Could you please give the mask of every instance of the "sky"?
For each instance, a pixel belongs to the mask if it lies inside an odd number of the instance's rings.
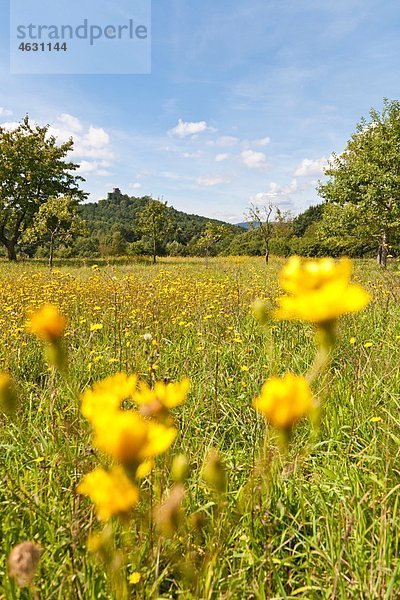
[[[331,153],[342,151],[362,116],[367,117],[371,107],[381,110],[383,98],[400,99],[400,6],[397,0],[211,0],[153,0],[151,26],[151,74],[123,75],[15,75],[10,73],[10,13],[8,0],[0,0],[0,123],[12,127],[27,113],[36,122],[48,125],[61,142],[73,136],[76,145],[72,157],[86,181],[83,185],[91,202],[103,198],[115,187],[132,196],[150,195],[161,198],[179,210],[236,223],[244,220],[244,214],[250,203],[261,205],[271,202],[296,214],[319,201],[315,188]]]

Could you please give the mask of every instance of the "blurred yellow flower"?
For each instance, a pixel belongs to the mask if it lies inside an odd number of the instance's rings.
[[[306,260],[295,256],[290,258],[280,275],[280,285],[289,294],[278,298],[278,309],[275,313],[276,318],[286,320],[299,320],[317,323],[321,323],[333,320],[344,314],[356,312],[365,307],[370,300],[370,296],[360,285],[350,284],[351,270],[351,261],[345,257],[338,261],[328,258],[313,260]]]
[[[145,419],[136,411],[128,410],[126,411],[117,411],[113,413],[100,413],[93,418],[92,423],[94,431],[94,438],[93,442],[96,447],[115,459],[125,463],[132,463],[137,464],[165,452],[173,442],[177,434],[177,430],[172,427],[168,427],[149,419]]]
[[[129,479],[120,465],[108,472],[101,467],[95,469],[83,477],[77,489],[80,494],[90,497],[95,506],[98,518],[103,521],[107,520],[114,515],[119,514],[127,513],[137,504],[139,497],[139,493],[137,488]]]
[[[175,382],[165,383],[161,381],[155,383],[154,387],[150,388],[145,382],[139,382],[138,389],[134,395],[135,402],[140,405],[157,403],[163,407],[170,409],[180,405],[186,400],[190,387],[190,381],[188,378],[184,378],[179,382]]]
[[[45,304],[41,309],[33,313],[32,314],[27,324],[29,331],[44,341],[53,343],[59,340],[64,333],[66,326],[66,321],[59,311],[58,308],[50,304]]]
[[[313,397],[307,381],[303,376],[298,376],[288,372],[283,378],[274,376],[270,378],[264,383],[261,393],[254,401],[254,407],[275,427],[281,429],[289,429],[298,421],[309,414],[315,406]]]
[[[130,376],[121,372],[107,378],[94,384],[92,388],[87,389],[82,395],[81,400],[81,411],[83,415],[87,420],[92,421],[97,415],[119,410],[124,400],[131,399],[136,389],[137,383],[137,377],[134,375]]]
[[[15,386],[11,376],[7,373],[0,372],[0,409],[6,413],[12,413],[15,409],[17,400],[17,396]]]
[[[103,324],[97,323],[90,325],[90,331],[93,332],[98,331],[102,329],[103,329]]]

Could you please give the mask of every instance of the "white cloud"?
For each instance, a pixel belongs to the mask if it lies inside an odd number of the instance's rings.
[[[64,113],[59,116],[57,120],[65,125],[66,128],[73,132],[78,132],[82,130],[83,128],[81,123],[79,119],[78,118],[66,113]]]
[[[19,123],[17,122],[4,122],[0,124],[0,126],[4,129],[10,131],[15,129],[18,127]]]
[[[192,177],[171,171],[163,171],[159,172],[148,172],[147,175],[160,177],[173,181],[192,181]]]
[[[258,169],[267,167],[266,156],[263,152],[257,152],[250,150],[244,150],[241,154],[244,164],[249,168],[253,168]]]
[[[228,147],[236,145],[239,141],[240,140],[236,137],[232,136],[222,136],[217,139],[215,143],[216,145],[224,147]]]
[[[88,133],[84,136],[83,141],[84,144],[90,146],[94,148],[102,148],[108,144],[110,140],[109,136],[103,128],[96,128],[90,125]]]
[[[135,183],[130,183],[129,186],[130,188],[135,189],[139,189],[143,186],[138,182],[133,182]]]
[[[288,186],[281,186],[275,182],[271,182],[269,185],[269,189],[265,192],[260,192],[251,198],[251,200],[254,204],[259,205],[267,204],[271,202],[276,204],[281,203],[288,203],[290,200],[290,196],[297,191],[298,187],[296,178],[295,180],[294,178]]]
[[[84,158],[99,159],[105,159],[109,160],[114,158],[114,154],[109,147],[110,142],[110,138],[107,132],[102,128],[96,128],[90,125],[88,132],[82,136],[74,135],[74,154]]]
[[[0,116],[9,116],[13,114],[13,111],[0,106]]]
[[[303,159],[297,167],[294,172],[294,177],[303,177],[314,176],[323,174],[323,170],[327,165],[327,160],[324,156],[320,158],[315,160]]]
[[[230,154],[226,153],[220,153],[216,155],[215,160],[217,162],[221,162],[227,160],[229,158]]]
[[[91,161],[83,160],[79,165],[79,173],[93,173],[99,176],[107,176],[112,174],[104,167],[109,167],[110,163],[107,161]]]
[[[199,158],[202,156],[203,152],[199,150],[195,152],[184,152],[182,155],[182,157],[192,159]]]
[[[56,137],[61,144],[72,138],[74,142],[73,151],[73,157],[78,157],[83,159],[102,160],[110,160],[114,159],[114,154],[110,147],[110,135],[101,127],[95,127],[91,125],[86,131],[78,118],[66,113],[64,113],[57,117],[56,124],[49,127],[48,134]]]
[[[224,183],[228,183],[226,182],[230,181],[224,178],[225,177],[208,175],[209,176],[202,176],[198,178],[197,177],[196,183],[200,186],[205,187],[209,187],[217,185]]]
[[[84,160],[79,163],[79,171],[82,173],[86,173],[93,172],[97,169],[98,165],[96,162],[92,162]]]
[[[185,122],[181,119],[178,120],[178,125],[168,131],[171,135],[176,136],[182,138],[186,137],[190,135],[195,135],[212,129],[207,125],[206,121],[192,122]]]
[[[271,140],[270,139],[269,137],[265,137],[263,138],[257,139],[253,141],[254,145],[259,146],[265,146],[269,144]]]

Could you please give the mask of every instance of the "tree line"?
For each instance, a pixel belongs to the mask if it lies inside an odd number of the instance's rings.
[[[84,180],[77,172],[79,165],[66,158],[73,149],[73,139],[58,145],[55,136],[49,135],[49,126],[32,125],[27,115],[14,130],[0,128],[0,253],[15,261],[18,255],[29,257],[48,256],[51,267],[55,253],[60,257],[90,257],[132,255],[150,255],[154,263],[157,256],[264,255],[267,261],[270,253],[280,255],[299,254],[309,256],[376,256],[380,266],[385,267],[389,256],[398,253],[400,241],[400,102],[384,99],[382,112],[372,109],[368,119],[362,119],[342,153],[332,155],[325,172],[326,178],[317,188],[322,201],[295,217],[273,205],[251,206],[246,215],[247,223],[237,226],[178,211],[161,200],[145,196],[140,198],[128,196],[115,189],[107,198],[96,203],[82,203],[88,196],[82,188]]]

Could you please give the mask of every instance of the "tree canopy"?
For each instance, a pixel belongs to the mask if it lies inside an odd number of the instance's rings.
[[[11,130],[0,127],[0,243],[5,246],[10,260],[16,260],[17,245],[24,233],[31,224],[41,205],[51,197],[66,195],[83,200],[87,195],[80,189],[80,182],[84,181],[83,177],[72,174],[80,165],[65,160],[67,155],[73,148],[73,139],[58,145],[55,137],[48,134],[49,126],[32,125],[27,115],[16,128]]]
[[[329,178],[326,183],[320,183],[318,191],[322,198],[327,202],[344,206],[349,203],[359,207],[359,213],[367,233],[373,238],[377,238],[378,254],[378,263],[385,268],[391,236],[400,223],[400,102],[385,99],[381,114],[376,109],[370,110],[370,120],[362,119],[341,155],[334,154],[325,172]]]
[[[49,249],[49,265],[51,269],[53,265],[53,257],[56,244],[62,243],[66,245],[76,236],[85,233],[84,223],[78,214],[78,204],[77,200],[69,196],[52,197],[41,205],[34,217],[32,224],[27,230],[24,237],[28,241],[48,243]]]

